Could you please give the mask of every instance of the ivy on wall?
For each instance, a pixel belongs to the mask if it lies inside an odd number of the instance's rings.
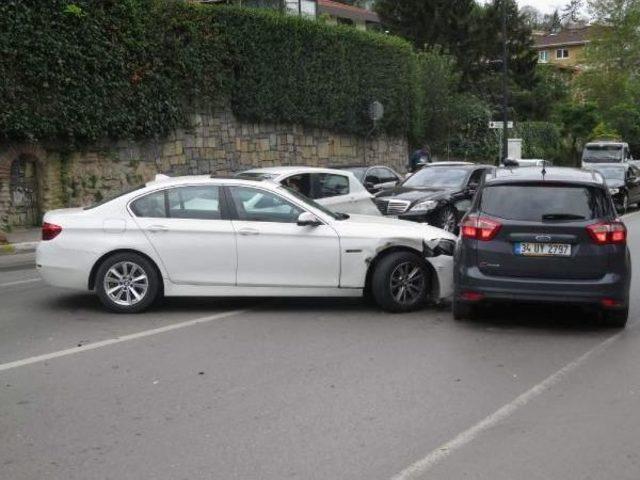
[[[413,116],[416,92],[415,55],[408,44],[396,38],[295,18],[268,11],[192,4],[176,0],[5,0],[0,3],[0,140],[59,142],[68,145],[88,143],[103,138],[160,138],[178,127],[188,127],[188,114],[195,107],[213,107],[229,98],[235,114],[243,120],[293,123],[362,135],[371,128],[366,116],[367,105],[373,98],[385,104],[385,116],[378,129],[393,134],[408,134],[417,121]]]

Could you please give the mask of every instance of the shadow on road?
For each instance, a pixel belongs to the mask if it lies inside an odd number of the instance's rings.
[[[470,327],[479,328],[484,328],[488,326],[500,329],[529,329],[574,332],[601,332],[608,329],[600,321],[596,311],[574,306],[554,305],[518,304],[514,303],[488,306],[480,309],[475,319],[462,321],[461,323]]]
[[[359,298],[256,298],[252,297],[234,298],[186,297],[163,299],[147,311],[140,314],[121,315],[129,318],[151,316],[161,314],[205,315],[228,310],[247,309],[270,314],[279,313],[316,314],[333,313],[374,315],[378,318],[386,316],[395,322],[422,320],[429,321],[454,321],[450,314],[450,304],[428,306],[423,310],[405,314],[395,314],[385,313],[372,303]],[[580,308],[558,305],[507,304],[491,306],[481,309],[475,319],[457,322],[457,325],[472,329],[484,329],[488,327],[507,330],[524,329],[575,332],[598,332],[604,329],[595,312]],[[38,300],[40,306],[53,313],[94,314],[121,317],[106,310],[95,295],[89,293],[59,294]]]

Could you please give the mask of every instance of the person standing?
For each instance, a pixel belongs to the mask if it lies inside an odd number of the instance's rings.
[[[431,153],[429,145],[425,143],[421,148],[413,152],[410,157],[409,162],[409,172],[414,173],[425,165],[432,162]]]

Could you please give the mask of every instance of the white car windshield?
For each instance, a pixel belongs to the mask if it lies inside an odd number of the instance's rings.
[[[460,187],[467,175],[469,169],[463,168],[435,167],[426,167],[416,173],[405,181],[401,186],[420,188],[445,188]]]

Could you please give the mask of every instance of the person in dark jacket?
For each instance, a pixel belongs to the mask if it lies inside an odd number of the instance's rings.
[[[431,157],[431,153],[428,144],[424,144],[421,148],[413,152],[410,157],[409,162],[409,172],[413,173],[420,169],[426,164],[432,161]]]

